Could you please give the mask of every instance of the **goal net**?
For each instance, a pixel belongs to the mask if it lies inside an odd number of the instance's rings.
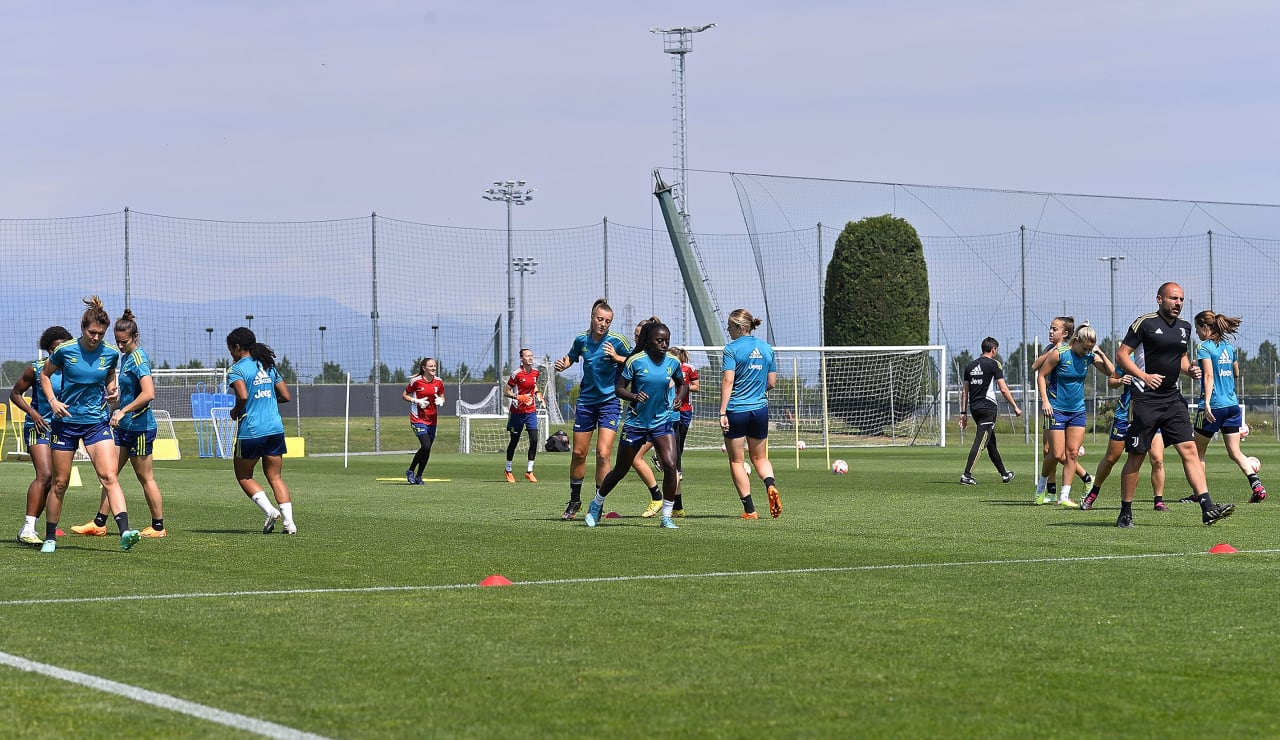
[[[506,429],[510,400],[502,392],[503,385],[495,385],[483,399],[476,403],[456,402],[456,409],[459,421],[459,451],[466,454],[474,453],[489,454],[505,452],[511,436]],[[541,448],[550,434],[549,426],[565,424],[560,410],[556,390],[555,372],[550,362],[543,362],[537,366],[540,371],[539,384],[547,403],[538,410],[537,445]]]
[[[225,393],[226,370],[222,368],[203,369],[153,369],[152,376],[155,392],[155,398],[152,404],[153,409],[165,410],[173,421],[186,422],[207,419],[207,412],[201,415],[193,405],[193,395],[205,393]]]
[[[889,347],[776,347],[775,352],[778,373],[777,386],[769,393],[770,447],[791,447],[803,441],[806,445],[826,447],[940,445],[946,444],[942,425],[946,363],[944,346],[893,346]],[[722,347],[685,347],[699,375],[700,392],[693,394],[693,422],[686,441],[687,449],[718,449],[724,442],[718,419]]]

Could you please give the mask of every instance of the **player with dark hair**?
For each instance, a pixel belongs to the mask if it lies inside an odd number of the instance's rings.
[[[673,515],[678,518],[685,516],[682,498],[682,483],[683,479],[682,464],[682,459],[688,433],[691,427],[693,414],[692,401],[692,393],[699,391],[699,378],[696,368],[689,364],[689,354],[684,348],[675,348],[671,351],[681,363],[681,370],[688,390],[688,394],[680,407],[678,419],[675,423],[677,442],[677,479],[680,484],[677,490]],[[657,459],[655,454],[655,464]]]
[[[556,372],[563,372],[579,360],[583,360],[583,371],[574,421],[570,473],[570,497],[561,519],[573,520],[581,506],[581,489],[585,476],[587,455],[593,432],[596,436],[596,459],[595,482],[598,489],[611,468],[610,453],[621,423],[621,407],[615,392],[620,363],[607,353],[604,345],[609,344],[617,355],[625,356],[631,353],[631,344],[623,335],[609,331],[613,318],[613,310],[604,298],[594,301],[591,312],[589,329],[576,336],[569,352],[554,364]]]
[[[92,462],[100,484],[105,491],[121,536],[121,550],[130,550],[140,539],[139,531],[130,528],[126,504],[118,479],[118,452],[109,424],[108,389],[114,389],[119,349],[103,341],[110,326],[110,318],[97,295],[84,300],[87,307],[81,319],[82,336],[77,340],[64,342],[56,347],[43,367],[40,376],[43,392],[49,403],[53,416],[50,446],[52,451],[53,475],[51,494],[46,503],[46,536],[41,551],[47,553],[55,552],[57,545],[57,526],[70,477],[74,453],[82,442]],[[55,389],[53,379],[61,371],[61,386]]]
[[[1235,380],[1239,373],[1236,349],[1228,339],[1239,331],[1241,319],[1206,310],[1198,313],[1194,319],[1195,330],[1201,342],[1195,355],[1202,372],[1202,394],[1195,424],[1197,452],[1202,464],[1209,443],[1220,430],[1229,456],[1246,476],[1251,489],[1250,503],[1259,503],[1266,498],[1267,492],[1256,471],[1252,469],[1239,445],[1246,426],[1242,409],[1235,388]]]
[[[1086,323],[1075,332],[1068,343],[1059,347],[1057,352],[1049,355],[1039,369],[1037,379],[1042,412],[1048,424],[1046,431],[1051,454],[1063,471],[1063,485],[1056,502],[1064,507],[1079,508],[1079,504],[1070,498],[1071,481],[1078,466],[1078,452],[1083,442],[1086,418],[1086,409],[1084,395],[1084,380],[1091,365],[1110,376],[1114,371],[1113,365],[1104,353],[1093,351],[1097,343],[1096,331]]]
[[[756,471],[765,483],[771,517],[778,518],[782,512],[780,497],[769,458],[767,445],[769,408],[766,393],[777,383],[777,367],[774,352],[770,345],[752,335],[752,331],[763,323],[747,310],[739,308],[730,313],[726,328],[731,340],[723,349],[719,423],[723,432],[732,480],[743,505],[743,520],[757,520],[758,515],[751,497],[750,477],[743,465],[744,441]]]
[[[588,527],[595,527],[602,518],[605,498],[627,474],[633,462],[647,443],[651,443],[663,462],[663,497],[660,526],[667,529],[677,529],[672,518],[678,481],[670,388],[674,384],[677,399],[682,401],[687,393],[678,359],[668,354],[670,335],[668,327],[660,322],[649,322],[643,328],[636,345],[644,349],[628,357],[615,387],[616,396],[630,403],[616,463],[605,478],[588,507],[584,520]]]
[[[537,483],[534,470],[537,447],[538,424],[537,411],[539,404],[545,404],[545,399],[538,387],[540,372],[534,365],[534,352],[524,347],[520,352],[521,365],[508,379],[503,389],[504,395],[512,400],[509,410],[507,427],[510,437],[506,452],[505,480],[514,484],[513,459],[522,432],[526,432],[528,439],[527,468],[524,476],[530,483]]]
[[[663,501],[662,492],[654,472],[645,461],[645,454],[652,448],[652,444],[646,443],[632,461],[632,466],[649,492],[651,499],[645,510],[641,514],[641,518],[652,518],[661,512]],[[638,342],[643,328],[650,323],[661,323],[661,319],[655,315],[640,321],[634,329],[632,355],[643,352],[645,348]],[[612,345],[606,343],[603,350],[621,366],[627,361],[627,356],[619,353]],[[653,457],[656,466],[661,472],[661,464],[656,453]]]
[[[23,425],[23,446],[29,455],[36,475],[27,490],[25,522],[17,537],[19,542],[31,545],[42,545],[45,539],[36,532],[35,526],[45,507],[52,483],[53,472],[50,440],[53,417],[48,400],[38,379],[47,360],[42,357],[29,364],[16,383],[9,396],[10,403],[26,415]],[[53,326],[44,331],[39,340],[39,349],[48,355],[60,344],[73,338],[69,331],[61,326]],[[61,372],[56,372],[51,384],[57,390],[61,388],[62,382]],[[25,396],[28,390],[32,393],[30,403]]]
[[[1122,528],[1133,528],[1132,506],[1140,470],[1156,429],[1162,433],[1166,446],[1173,446],[1181,458],[1187,480],[1201,507],[1203,524],[1210,525],[1234,513],[1234,504],[1214,504],[1207,489],[1204,467],[1200,462],[1186,403],[1178,386],[1179,373],[1184,373],[1199,380],[1202,369],[1190,361],[1187,352],[1192,330],[1191,324],[1179,318],[1185,298],[1182,288],[1176,283],[1168,282],[1161,285],[1156,296],[1158,311],[1139,316],[1130,326],[1117,352],[1117,362],[1124,371],[1134,376],[1130,426],[1124,441],[1128,456],[1121,474],[1122,503],[1116,526]],[[1138,367],[1133,356],[1139,349],[1145,357],[1145,369]]]
[[[443,382],[437,375],[437,360],[427,357],[418,364],[417,373],[411,380],[402,394],[403,399],[411,404],[410,413],[410,422],[421,447],[416,451],[409,467],[405,472],[406,478],[410,484],[423,485],[422,476],[429,461],[436,434],[439,407],[445,403],[445,387]]]
[[[972,445],[960,483],[966,485],[976,485],[977,481],[972,477],[972,469],[981,450],[986,449],[990,459],[1000,474],[1002,483],[1010,483],[1014,477],[1014,472],[1005,468],[997,446],[994,429],[998,414],[996,402],[996,390],[1000,392],[1014,410],[1016,416],[1021,416],[1022,412],[1007,385],[1000,362],[995,359],[1000,343],[995,339],[987,336],[981,344],[982,355],[967,365],[963,372],[961,382],[965,385],[960,397],[960,426],[963,430],[967,425],[966,405],[968,413],[972,414],[977,427]]]
[[[226,339],[227,348],[234,362],[227,375],[227,383],[236,398],[229,417],[239,422],[234,450],[234,469],[237,480],[243,491],[265,514],[263,534],[271,534],[282,517],[284,534],[296,534],[297,529],[293,516],[291,494],[282,477],[282,460],[286,447],[283,424],[278,406],[291,400],[290,392],[276,369],[275,353],[268,345],[258,343],[251,329],[239,327],[230,332]],[[262,462],[263,471],[279,508],[272,506],[264,491],[254,478],[254,472],[260,458]]]
[[[151,525],[141,530],[140,536],[146,538],[166,538],[161,491],[155,481],[152,454],[157,428],[151,406],[155,393],[150,360],[139,344],[137,323],[132,311],[127,308],[114,326],[115,341],[124,358],[118,374],[119,397],[110,419],[115,443],[119,450],[118,473],[129,461],[142,488],[152,519]],[[78,535],[103,536],[107,533],[106,523],[110,512],[105,489],[101,496],[99,511],[91,522],[70,528]]]

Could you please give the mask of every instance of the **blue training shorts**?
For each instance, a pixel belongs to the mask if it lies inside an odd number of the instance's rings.
[[[284,455],[286,451],[285,435],[282,433],[258,438],[237,440],[235,446],[234,457],[238,458],[255,460],[264,457],[279,457]]]
[[[117,427],[113,431],[115,445],[125,451],[128,457],[148,457],[152,455],[153,446],[157,430],[153,428],[139,431],[124,430]]]
[[[100,442],[109,441],[114,441],[112,431],[107,422],[103,421],[90,424],[75,424],[62,422],[55,419],[52,426],[50,446],[52,450],[63,451],[75,451],[82,440],[86,447]]]
[[[573,428],[573,432],[590,432],[599,428],[612,430],[616,432],[621,426],[621,401],[615,397],[599,404],[586,405],[579,403],[576,408],[575,418]]]
[[[723,434],[726,439],[735,439],[745,437],[753,439],[768,439],[768,406],[741,412],[731,412],[727,414],[729,425],[729,430]]]

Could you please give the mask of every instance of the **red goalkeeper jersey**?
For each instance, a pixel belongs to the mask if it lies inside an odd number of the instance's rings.
[[[430,382],[419,376],[413,379],[406,388],[406,392],[412,397],[420,399],[426,398],[431,402],[422,407],[415,403],[411,405],[410,418],[410,423],[422,423],[433,427],[437,422],[437,399],[443,399],[445,388],[442,381],[438,376]]]
[[[529,404],[521,403],[517,398],[511,401],[510,412],[521,413],[532,413],[537,412],[536,399],[537,382],[541,372],[536,368],[526,371],[521,367],[515,371],[507,381],[507,385],[513,389],[518,395],[529,396]]]
[[[698,374],[695,368],[688,364],[682,364],[681,366],[684,379],[686,384],[689,385],[698,380]],[[683,411],[692,411],[692,391],[687,396],[685,401],[680,410]]]

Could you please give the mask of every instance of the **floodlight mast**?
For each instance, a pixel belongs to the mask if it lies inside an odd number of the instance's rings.
[[[685,56],[692,51],[692,35],[716,27],[715,22],[699,26],[670,28],[651,28],[649,32],[662,35],[664,42],[664,52],[673,55],[673,118],[674,128],[673,135],[674,163],[679,175],[678,189],[680,212],[689,229],[687,138],[686,77]]]
[[[515,315],[515,304],[513,288],[513,280],[512,205],[524,205],[532,200],[533,188],[526,188],[527,183],[523,180],[494,181],[494,187],[485,190],[482,196],[486,200],[505,203],[507,208],[507,258],[506,262],[507,292],[507,315],[506,338],[507,352],[505,360],[507,366],[505,373],[501,366],[495,369],[500,379],[514,370],[515,364],[513,354],[513,326]]]

